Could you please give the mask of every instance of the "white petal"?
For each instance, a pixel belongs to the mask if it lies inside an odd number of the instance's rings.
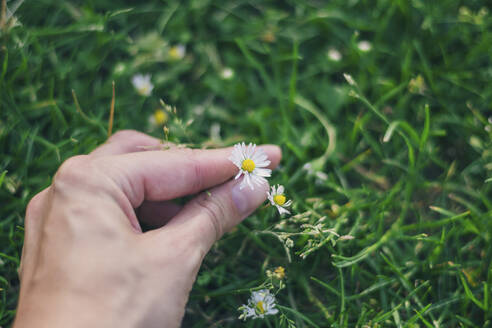
[[[254,182],[253,178],[255,177],[249,174],[250,173],[245,173],[245,178],[244,178],[247,184],[250,188],[252,190],[254,190],[254,187],[252,182]]]
[[[253,291],[251,297],[251,299],[255,302],[255,306],[259,301],[263,301],[265,296],[265,294],[269,293],[269,291],[265,289],[264,289],[257,291]]]
[[[281,215],[284,214],[290,214],[290,212],[286,209],[277,204],[275,205],[277,209]]]
[[[259,168],[255,168],[253,172],[253,174],[261,177],[270,177],[271,175],[271,170],[269,169]]]
[[[231,155],[228,159],[236,166],[239,168],[240,168],[240,163],[237,159],[236,157],[232,156]]]
[[[252,155],[252,159],[253,159],[260,162],[266,160],[268,157],[265,152],[261,149],[259,149],[253,154]]]
[[[247,180],[248,177],[247,174],[244,174],[243,178],[240,185],[240,190],[244,188],[248,185]]]
[[[253,182],[258,186],[262,186],[268,183],[266,179],[260,176],[252,175],[251,175]]]
[[[267,155],[263,153],[264,154],[258,154],[258,152],[257,152],[251,157],[253,157],[252,160],[254,160],[256,162],[262,162],[267,160],[268,159]]]
[[[266,161],[256,162],[255,161],[255,166],[258,167],[266,167],[270,165],[271,163],[271,161],[267,160]]]
[[[251,158],[251,156],[253,152],[253,145],[251,142],[246,148],[244,153],[245,153],[246,158]]]
[[[241,175],[242,173],[243,175],[243,171],[241,170],[240,169],[238,173],[235,177],[235,179],[238,179]]]
[[[286,214],[290,215],[290,211],[284,208],[282,208],[282,211],[281,209],[280,214]]]
[[[256,144],[252,144],[251,150],[250,157],[253,157],[254,154],[256,149]]]
[[[267,306],[271,306],[274,302],[275,300],[274,296],[269,293],[268,295],[265,295],[264,302]]]
[[[278,194],[284,194],[284,186],[282,185],[278,185],[278,189],[277,190]]]

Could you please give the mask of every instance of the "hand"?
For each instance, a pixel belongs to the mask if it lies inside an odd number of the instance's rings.
[[[179,327],[188,297],[203,258],[214,242],[258,207],[265,199],[268,186],[259,187],[252,191],[248,188],[239,190],[238,180],[230,180],[238,170],[228,159],[232,149],[196,150],[175,148],[163,151],[142,151],[143,146],[160,146],[158,140],[134,131],[120,131],[89,155],[73,157],[64,162],[54,177],[52,185],[34,197],[27,207],[25,222],[25,239],[20,269],[21,286],[15,327]],[[281,154],[277,146],[263,146],[274,168],[279,162]],[[169,200],[195,193],[203,190],[209,190],[198,195],[182,208]],[[140,222],[155,228],[142,234]]]

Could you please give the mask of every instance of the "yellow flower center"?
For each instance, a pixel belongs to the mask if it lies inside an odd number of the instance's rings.
[[[278,194],[280,195],[275,195],[273,198],[274,202],[279,205],[282,206],[286,201],[286,197],[283,195],[282,195]]]
[[[256,307],[258,311],[260,314],[264,314],[265,312],[264,306],[264,302],[262,301],[258,301],[256,305]]]
[[[183,56],[183,51],[178,46],[174,46],[170,48],[168,53],[171,58],[175,60],[181,59]]]
[[[157,109],[154,113],[154,119],[156,124],[159,125],[163,125],[167,120],[167,114],[161,109]]]
[[[285,269],[281,266],[277,267],[274,271],[274,273],[277,279],[282,280],[285,276]]]
[[[242,163],[242,169],[250,173],[252,173],[255,168],[255,163],[250,159],[245,159]]]
[[[148,95],[148,94],[150,90],[148,85],[143,85],[138,88],[138,92],[142,95]]]

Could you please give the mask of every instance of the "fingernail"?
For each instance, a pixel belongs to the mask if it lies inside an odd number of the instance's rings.
[[[231,197],[238,211],[241,216],[245,216],[249,214],[260,205],[266,198],[266,187],[262,186],[256,186],[253,191],[249,186],[246,186],[242,189],[240,189],[241,182],[239,180],[232,188],[231,193]]]

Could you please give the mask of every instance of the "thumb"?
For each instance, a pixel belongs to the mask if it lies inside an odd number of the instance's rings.
[[[254,190],[248,187],[241,189],[241,179],[229,181],[197,196],[185,205],[183,209],[162,229],[179,230],[197,243],[203,250],[208,251],[214,242],[220,238],[223,234],[231,229],[249,215],[266,200],[269,187],[268,183],[259,184],[254,186]],[[277,147],[272,147],[268,152],[272,163],[270,167],[275,167],[278,163],[280,159],[280,149]]]

